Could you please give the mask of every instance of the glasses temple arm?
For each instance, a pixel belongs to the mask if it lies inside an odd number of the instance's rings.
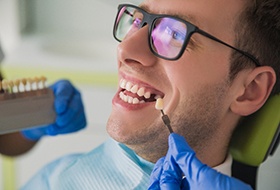
[[[204,30],[197,29],[196,32],[201,34],[202,35],[211,39],[228,47],[238,52],[252,60],[255,64],[257,66],[261,66],[261,65],[257,59],[253,56],[250,54],[246,52],[236,48],[226,43],[211,35],[206,32],[202,31]]]

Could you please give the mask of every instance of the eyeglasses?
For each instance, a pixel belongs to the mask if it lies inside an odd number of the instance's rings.
[[[191,37],[193,33],[198,33],[213,40],[226,46],[238,52],[252,60],[256,66],[260,66],[259,61],[252,55],[246,52],[232,46],[224,42],[204,31],[200,29],[196,26],[182,19],[173,16],[167,15],[155,14],[151,14],[140,8],[136,6],[128,4],[122,4],[118,6],[118,12],[115,20],[113,34],[115,39],[120,42],[126,37],[129,36],[148,24],[149,47],[154,54],[159,57],[168,60],[175,60],[179,59],[182,55],[186,47],[189,42]]]

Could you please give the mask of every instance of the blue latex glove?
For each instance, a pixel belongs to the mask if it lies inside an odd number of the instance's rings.
[[[48,125],[40,126],[22,131],[23,136],[30,140],[35,141],[39,140],[42,136],[47,135],[54,136],[58,134],[64,134],[79,131],[77,130],[83,129],[86,125],[86,118],[83,104],[80,92],[67,80],[60,80],[49,87],[53,90],[55,99],[54,102],[54,106],[56,114],[56,119],[55,123]]]
[[[190,190],[232,190],[234,189],[239,190],[252,190],[252,188],[248,185],[235,178],[224,175],[215,170],[199,161],[196,157],[194,152],[189,146],[184,138],[177,134],[173,133],[169,135],[169,149],[166,156],[158,160],[158,162],[156,163],[150,178],[150,185],[149,190],[181,190],[179,189]],[[181,177],[184,175],[186,177]]]

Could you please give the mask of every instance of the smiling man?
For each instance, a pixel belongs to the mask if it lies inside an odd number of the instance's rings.
[[[217,170],[229,176],[232,158],[228,153],[228,147],[232,134],[240,119],[253,113],[262,107],[272,92],[279,93],[279,78],[280,46],[275,42],[280,42],[280,2],[275,0],[254,1],[248,0],[145,0],[139,7],[127,4],[123,4],[119,6],[114,28],[114,36],[120,43],[117,48],[118,60],[119,88],[112,102],[112,111],[107,124],[107,130],[112,138],[88,154],[67,156],[55,161],[47,166],[30,181],[23,189],[64,189],[147,189],[149,185],[149,179],[155,162],[167,154],[169,133],[161,119],[161,112],[155,109],[155,102],[158,97],[162,98],[165,104],[164,111],[169,117],[174,132],[184,137],[200,161],[212,168],[210,173]],[[188,185],[190,190],[205,181],[194,181]],[[220,181],[210,181],[218,186]]]

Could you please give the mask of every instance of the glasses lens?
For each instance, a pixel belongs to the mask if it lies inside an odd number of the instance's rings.
[[[150,39],[149,41],[151,49],[155,54],[163,58],[170,59],[177,59],[181,52],[186,40],[187,32],[187,25],[183,22],[173,17],[163,16],[165,17],[159,17],[155,16],[155,20],[151,21],[153,23],[147,23],[152,25],[151,28]],[[122,6],[120,8],[115,21],[114,34],[115,38],[119,41],[121,41],[126,37],[132,34],[137,31],[141,28],[143,24],[144,16],[141,10],[137,8],[129,6]]]
[[[183,22],[177,19],[170,17],[164,17],[160,18],[157,18],[153,25],[150,38],[151,47],[154,52],[162,57],[170,59],[175,59],[180,53],[183,47],[184,43],[186,39],[187,31],[187,25]]]
[[[138,30],[141,26],[141,23],[143,18],[143,14],[136,9],[132,7],[123,6],[119,11],[115,22],[114,34],[116,38],[120,41],[122,41],[126,36],[131,34]]]

